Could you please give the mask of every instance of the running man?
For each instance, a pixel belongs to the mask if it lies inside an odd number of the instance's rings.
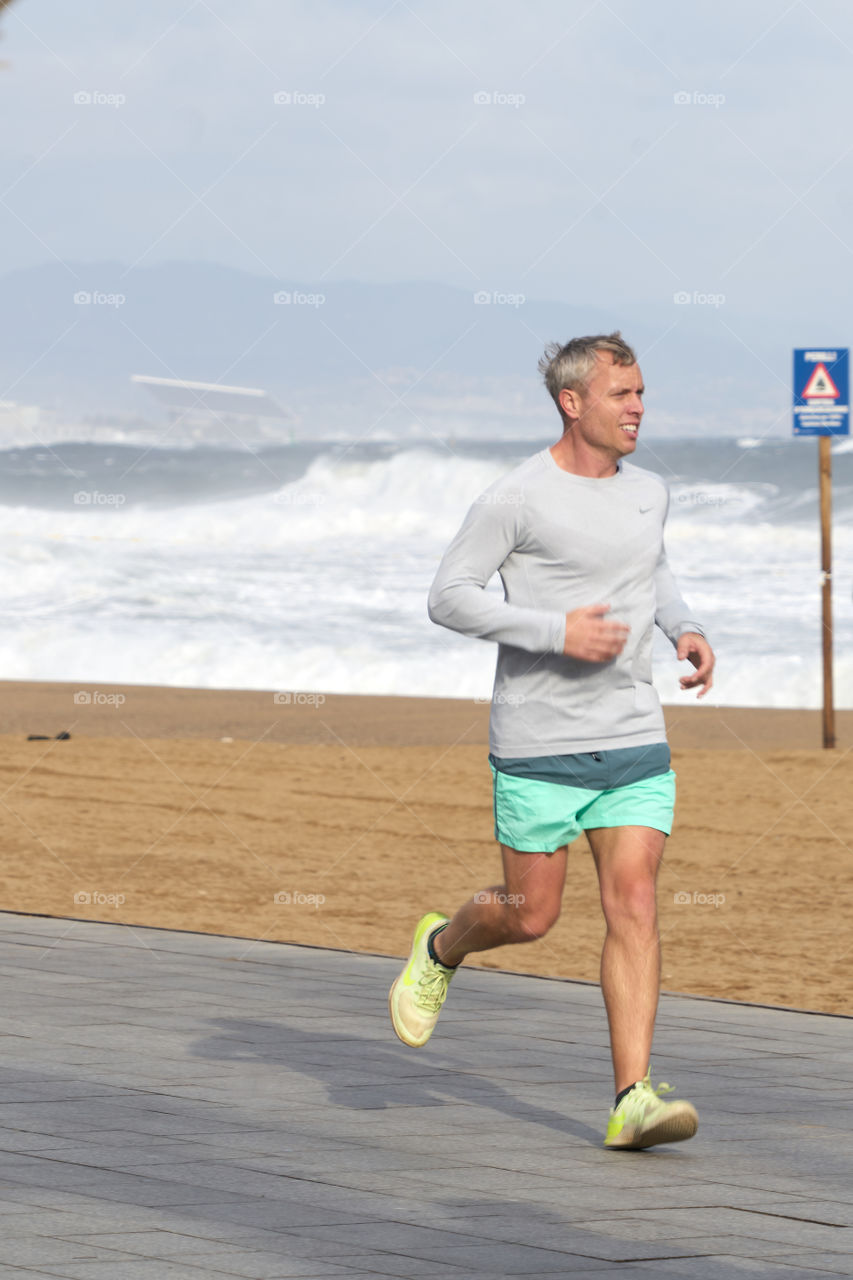
[[[691,1103],[661,1099],[670,1086],[651,1087],[649,1064],[660,982],[660,949],[656,910],[656,877],[673,816],[675,784],[660,703],[652,682],[652,642],[655,623],[695,669],[679,681],[701,697],[711,689],[714,656],[700,626],[681,597],[666,560],[663,537],[669,495],[662,478],[625,460],[635,451],[643,411],[643,379],[634,353],[618,332],[549,345],[539,367],[562,418],[563,436],[491,486],[472,507],[442,561],[429,596],[430,619],[453,630],[499,643],[490,721],[490,763],[494,784],[495,835],[501,846],[504,882],[477,893],[451,917],[432,911],[417,923],[410,960],[391,988],[389,1003],[394,1031],[408,1046],[423,1046],[434,1029],[453,974],[468,954],[543,937],[560,916],[569,844],[585,830],[597,871],[607,931],[601,961],[601,985],[608,1018],[616,1095],[604,1138],[605,1146],[636,1149],[693,1137],[699,1121]],[[504,600],[484,590],[496,571],[503,580]]]

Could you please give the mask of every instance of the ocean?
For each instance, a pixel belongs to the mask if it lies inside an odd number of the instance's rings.
[[[117,431],[115,439],[0,449],[0,583],[6,603],[0,650],[2,678],[324,692],[489,698],[494,664],[494,646],[454,635],[428,622],[425,598],[439,558],[475,497],[498,476],[553,440],[294,443],[246,449],[136,441]],[[817,708],[821,703],[820,579],[816,441],[644,438],[633,461],[666,477],[672,495],[666,549],[683,594],[703,622],[718,654],[714,704]],[[853,708],[853,441],[834,443],[834,578],[836,706]],[[670,644],[657,635],[654,678],[664,701],[693,705],[696,698],[678,690],[678,667]]]

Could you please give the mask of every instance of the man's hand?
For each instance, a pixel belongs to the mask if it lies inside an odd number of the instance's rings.
[[[579,608],[566,614],[566,632],[563,655],[590,662],[607,662],[616,657],[624,648],[630,629],[625,623],[604,620],[610,609],[610,604],[597,604]]]
[[[713,683],[712,677],[715,661],[713,651],[705,638],[695,633],[684,633],[679,639],[677,647],[677,656],[679,660],[689,660],[696,669],[695,674],[681,677],[680,684],[683,691],[701,684],[702,686],[697,695],[698,698],[704,697],[711,688]]]

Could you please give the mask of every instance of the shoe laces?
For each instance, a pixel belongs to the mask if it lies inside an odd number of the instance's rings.
[[[639,1086],[645,1091],[647,1090],[656,1097],[660,1098],[664,1095],[675,1091],[674,1087],[663,1081],[656,1087],[652,1089],[650,1077],[650,1068],[641,1082],[639,1082]]]
[[[624,1100],[627,1113],[639,1117],[645,1115],[655,1102],[661,1101],[663,1095],[674,1092],[674,1087],[664,1082],[653,1088],[651,1084],[649,1069],[644,1078],[638,1082]]]
[[[438,1013],[446,997],[450,978],[438,965],[429,960],[418,983],[418,992],[415,1002],[417,1006],[431,1013]]]

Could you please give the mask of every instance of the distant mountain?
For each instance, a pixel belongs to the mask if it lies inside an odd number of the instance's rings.
[[[157,419],[162,410],[129,380],[132,373],[262,387],[295,412],[299,432],[312,435],[465,434],[540,435],[553,431],[557,419],[535,367],[546,341],[619,328],[640,353],[647,385],[648,433],[685,434],[698,430],[730,434],[788,433],[785,386],[790,349],[748,331],[739,339],[721,321],[725,311],[698,300],[614,313],[580,303],[539,301],[493,290],[481,294],[432,283],[377,284],[271,280],[214,264],[181,262],[134,268],[106,262],[44,266],[9,272],[0,284],[0,398],[52,407],[71,420],[90,414],[135,414]]]

